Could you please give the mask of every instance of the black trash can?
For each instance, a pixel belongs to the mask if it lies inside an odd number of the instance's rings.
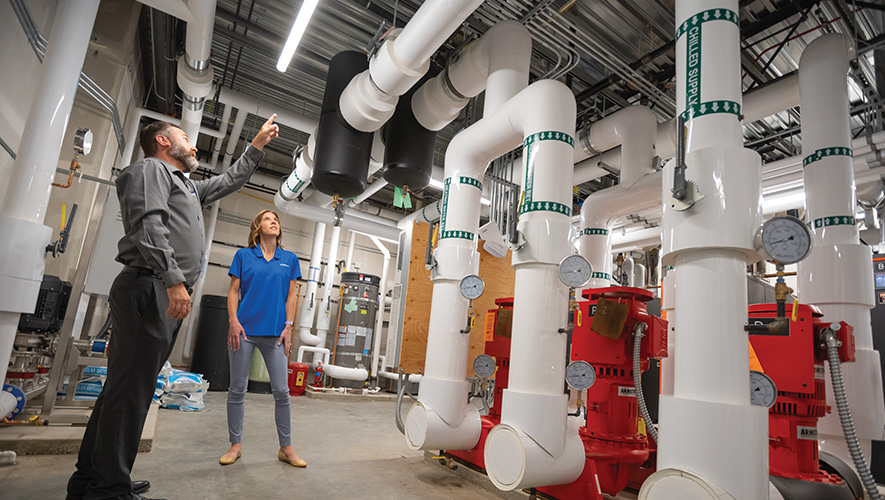
[[[200,373],[210,384],[209,391],[227,391],[230,383],[230,370],[227,339],[229,327],[227,308],[227,296],[203,295],[199,319],[199,327],[191,367],[191,372]]]

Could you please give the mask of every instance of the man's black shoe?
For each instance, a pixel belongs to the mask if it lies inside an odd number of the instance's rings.
[[[147,480],[138,480],[136,481],[132,481],[132,492],[138,495],[142,494],[150,490],[151,486],[150,482]]]

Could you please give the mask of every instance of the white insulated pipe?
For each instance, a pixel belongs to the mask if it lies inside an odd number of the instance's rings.
[[[322,222],[316,222],[313,242],[309,264],[308,271],[306,275],[307,281],[302,309],[299,315],[299,338],[302,343],[307,346],[321,346],[322,340],[318,336],[311,333],[316,313],[318,301],[316,297],[320,270],[320,265],[325,234],[326,224]]]
[[[324,374],[336,379],[363,381],[367,379],[368,375],[367,370],[359,368],[348,368],[330,364],[331,354],[329,349],[322,347],[316,347],[303,345],[298,348],[297,363],[303,363],[303,357],[306,352],[310,352],[314,353],[314,359],[311,365],[312,369],[316,369],[321,362]]]
[[[527,81],[531,59],[531,35],[523,25],[515,21],[502,21],[492,27],[479,39],[464,49],[457,60],[447,67],[444,72],[422,85],[415,93],[412,99],[412,108],[416,118],[426,129],[438,131],[453,121],[472,98],[486,90],[483,116],[490,115],[526,85],[518,83]]]
[[[407,92],[428,71],[430,58],[436,51],[474,10],[481,4],[483,0],[428,0],[421,5],[404,29],[392,31],[369,62],[369,69],[354,77],[345,89],[339,100],[341,114],[352,127],[363,132],[377,131],[393,114],[399,97]]]
[[[517,140],[524,139],[524,174],[521,213],[517,228],[526,243],[512,254],[515,273],[514,312],[510,354],[510,380],[503,394],[501,424],[491,430],[486,440],[484,456],[489,477],[495,486],[504,491],[573,482],[581,473],[585,464],[584,447],[577,431],[577,422],[568,425],[568,396],[563,393],[568,338],[559,331],[567,325],[568,289],[558,279],[558,266],[562,259],[572,253],[570,241],[575,102],[572,92],[560,82],[542,79],[511,99],[500,112],[468,129],[473,142],[484,141],[492,130],[502,141],[484,145],[479,154],[451,155],[456,165],[474,163],[484,170],[487,162],[495,157],[492,144],[511,150]],[[450,224],[446,212],[457,212],[460,205],[451,198],[443,220]],[[462,218],[451,216],[453,230],[461,229]],[[474,216],[472,229],[479,223]]]
[[[856,361],[842,366],[847,396],[862,450],[869,461],[872,441],[885,439],[885,404],[883,400],[879,354],[873,347],[869,310],[875,306],[871,249],[860,243],[855,219],[856,209],[855,172],[851,156],[853,147],[850,134],[849,98],[846,80],[851,56],[850,41],[842,35],[828,34],[816,39],[805,48],[800,60],[799,83],[802,106],[802,141],[806,211],[814,234],[814,243],[810,256],[798,266],[798,293],[800,301],[820,307],[826,321],[835,322],[843,320],[854,327]],[[853,464],[846,446],[838,416],[834,412],[818,420],[820,448],[839,457],[849,464]],[[827,403],[835,406],[834,394],[828,377]]]
[[[639,179],[645,175],[655,171],[652,164],[655,153],[655,144],[657,132],[657,123],[654,113],[648,108],[644,106],[630,106],[592,124],[590,128],[589,138],[591,147],[599,151],[605,151],[621,145],[621,168],[619,184],[627,188],[631,186]]]
[[[750,405],[748,342],[744,328],[747,316],[746,264],[757,261],[752,238],[761,221],[760,157],[754,152],[743,148],[741,100],[740,32],[737,0],[676,0],[677,111],[686,119],[686,178],[695,182],[705,197],[683,212],[664,202],[662,264],[675,266],[675,297],[676,321],[670,323],[678,337],[679,350],[673,358],[673,396],[661,395],[658,470],[643,485],[638,498],[653,500],[679,498],[753,500],[768,499],[768,409]],[[661,199],[669,199],[675,162],[670,161],[665,167]]]
[[[357,235],[356,231],[350,230],[350,238],[348,246],[348,250],[345,265],[345,269],[347,272],[351,272],[351,268],[353,260],[353,255],[355,244],[355,239]]]
[[[379,365],[380,353],[381,337],[383,325],[383,318],[385,307],[385,300],[387,283],[391,254],[384,244],[375,236],[369,237],[382,254],[384,258],[381,277],[380,279],[378,308],[376,316],[375,333],[373,336],[372,357],[372,376],[377,378]],[[351,239],[353,241],[354,234]]]
[[[0,246],[0,365],[0,381],[5,378],[20,314],[34,312],[44,271],[44,255],[54,230],[43,224],[49,201],[54,177],[78,85],[80,74],[98,9],[99,0],[61,0],[57,8],[39,79],[35,84],[34,101],[31,105],[19,146],[18,154],[11,170],[0,217],[0,232],[3,236]]]
[[[367,234],[371,234],[396,241],[399,237],[400,231],[397,227],[395,221],[383,217],[370,215],[356,210],[347,211],[341,223],[341,227],[362,232]],[[277,192],[274,199],[275,206],[287,214],[307,220],[329,224],[333,223],[335,216],[332,210],[307,203],[295,201],[288,201],[282,198],[281,193]]]
[[[333,283],[335,276],[337,256],[341,230],[341,226],[333,226],[332,228],[330,245],[327,260],[326,274],[324,280],[324,288],[317,319],[316,334],[319,339],[318,346],[325,346],[330,325],[332,309],[332,299]]]

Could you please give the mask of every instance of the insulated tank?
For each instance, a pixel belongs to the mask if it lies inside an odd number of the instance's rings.
[[[427,186],[431,179],[436,132],[427,129],[420,124],[413,113],[411,103],[414,93],[428,80],[439,73],[434,70],[429,72],[413,88],[399,99],[395,112],[383,129],[383,137],[385,145],[383,178],[390,184],[401,188],[406,185],[411,190],[418,190]]]
[[[343,51],[334,56],[330,63],[320,119],[318,123],[314,163],[311,177],[311,181],[318,190],[327,195],[339,194],[343,198],[355,197],[363,192],[366,186],[373,134],[356,130],[347,123],[340,112],[339,100],[342,93],[353,77],[368,68],[368,62],[365,54],[355,51]]]
[[[346,272],[341,275],[341,286],[342,292],[333,365],[351,368],[364,368],[371,371],[372,344],[374,337],[375,318],[377,313],[380,278],[373,275],[351,272]],[[333,379],[331,386],[339,387],[362,388],[365,382]]]

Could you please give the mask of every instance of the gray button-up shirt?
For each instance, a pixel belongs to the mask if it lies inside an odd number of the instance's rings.
[[[116,180],[117,191],[125,234],[119,242],[117,260],[126,266],[150,269],[169,287],[182,282],[191,287],[200,275],[205,249],[205,239],[202,206],[219,199],[243,187],[254,171],[264,154],[250,145],[239,159],[223,175],[196,181],[187,179],[177,168],[155,157],[149,157],[138,161],[125,168]]]

